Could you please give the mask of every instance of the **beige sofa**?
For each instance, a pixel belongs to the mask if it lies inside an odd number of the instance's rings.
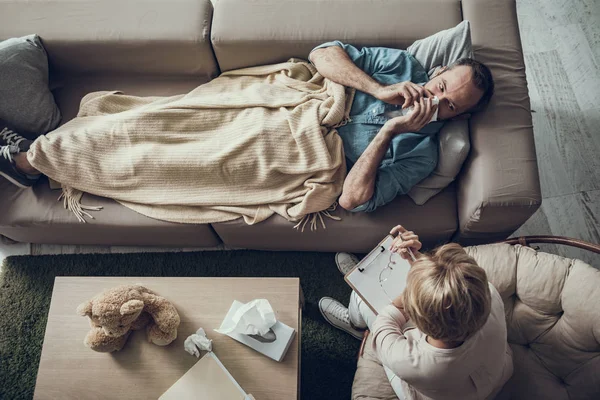
[[[535,400],[539,399],[566,400],[588,400],[600,398],[600,299],[600,271],[583,262],[536,251],[529,247],[496,244],[468,247],[467,251],[487,273],[489,281],[493,283],[503,298],[507,323],[508,341],[513,353],[514,374],[495,399],[499,400]],[[353,392],[353,399],[377,398],[391,400],[396,398],[381,366],[373,358],[372,340],[370,335],[365,339],[363,351],[360,357]]]
[[[422,206],[417,206],[405,195],[371,214],[352,214],[338,209],[342,222],[329,222],[326,230],[300,233],[281,217],[273,217],[260,224],[248,226],[241,220],[209,225],[191,225],[162,222],[139,215],[109,199],[86,195],[84,202],[105,207],[90,223],[81,224],[55,200],[59,194],[42,181],[32,190],[18,190],[4,180],[0,180],[0,234],[15,241],[42,243],[183,246],[210,247],[223,242],[228,246],[270,250],[368,251],[387,233],[392,225],[400,223],[418,231],[427,246],[453,239],[469,245],[505,238],[527,220],[541,204],[541,198],[528,95],[514,0],[380,0],[373,2],[358,0],[214,0],[214,7],[209,0],[89,0],[82,2],[63,0],[36,1],[4,0],[0,6],[0,39],[36,33],[41,36],[49,54],[53,92],[63,115],[63,123],[76,116],[81,97],[90,91],[117,89],[133,95],[169,95],[183,93],[227,70],[254,65],[280,62],[292,57],[307,57],[310,50],[322,42],[337,39],[360,46],[383,46],[405,48],[415,40],[456,25],[464,18],[471,21],[475,58],[488,64],[495,77],[497,93],[488,110],[470,119],[471,153],[457,181]]]

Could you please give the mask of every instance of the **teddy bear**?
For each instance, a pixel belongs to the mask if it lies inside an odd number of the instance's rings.
[[[103,291],[90,300],[79,305],[77,309],[78,314],[89,317],[91,328],[84,341],[85,345],[93,350],[100,352],[111,352],[121,350],[133,330],[139,330],[146,327],[148,341],[162,347],[170,344],[177,336],[177,330],[180,324],[180,317],[173,304],[163,297],[141,285],[124,285]]]

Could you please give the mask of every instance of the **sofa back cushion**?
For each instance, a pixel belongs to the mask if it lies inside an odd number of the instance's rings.
[[[360,0],[252,0],[217,0],[214,5],[215,9],[211,37],[216,58],[222,71],[257,65],[282,62],[292,57],[307,58],[311,49],[325,41],[338,40],[358,46],[379,46],[405,49],[416,40],[430,35],[441,30],[450,28],[462,21],[460,0],[386,0],[368,1]]]
[[[212,16],[212,5],[210,0],[91,0],[82,1],[62,0],[29,1],[17,0],[2,0],[2,22],[0,26],[0,40],[34,33],[40,36],[48,53],[51,69],[61,74],[116,73],[160,75],[215,76],[218,72],[209,41],[209,35]]]

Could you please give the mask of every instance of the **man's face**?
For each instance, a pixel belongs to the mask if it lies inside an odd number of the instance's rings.
[[[442,69],[435,77],[425,84],[425,88],[439,98],[438,115],[438,120],[444,120],[452,118],[467,111],[478,103],[484,93],[474,85],[472,81],[472,72],[470,66],[459,66],[450,70]]]

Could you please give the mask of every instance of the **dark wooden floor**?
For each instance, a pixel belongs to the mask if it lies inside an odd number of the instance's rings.
[[[543,196],[542,208],[514,235],[548,234],[573,237],[600,244],[600,0],[517,0],[520,28],[533,113],[533,122]],[[543,250],[570,257],[580,258],[600,269],[600,256],[588,252],[544,245]]]

